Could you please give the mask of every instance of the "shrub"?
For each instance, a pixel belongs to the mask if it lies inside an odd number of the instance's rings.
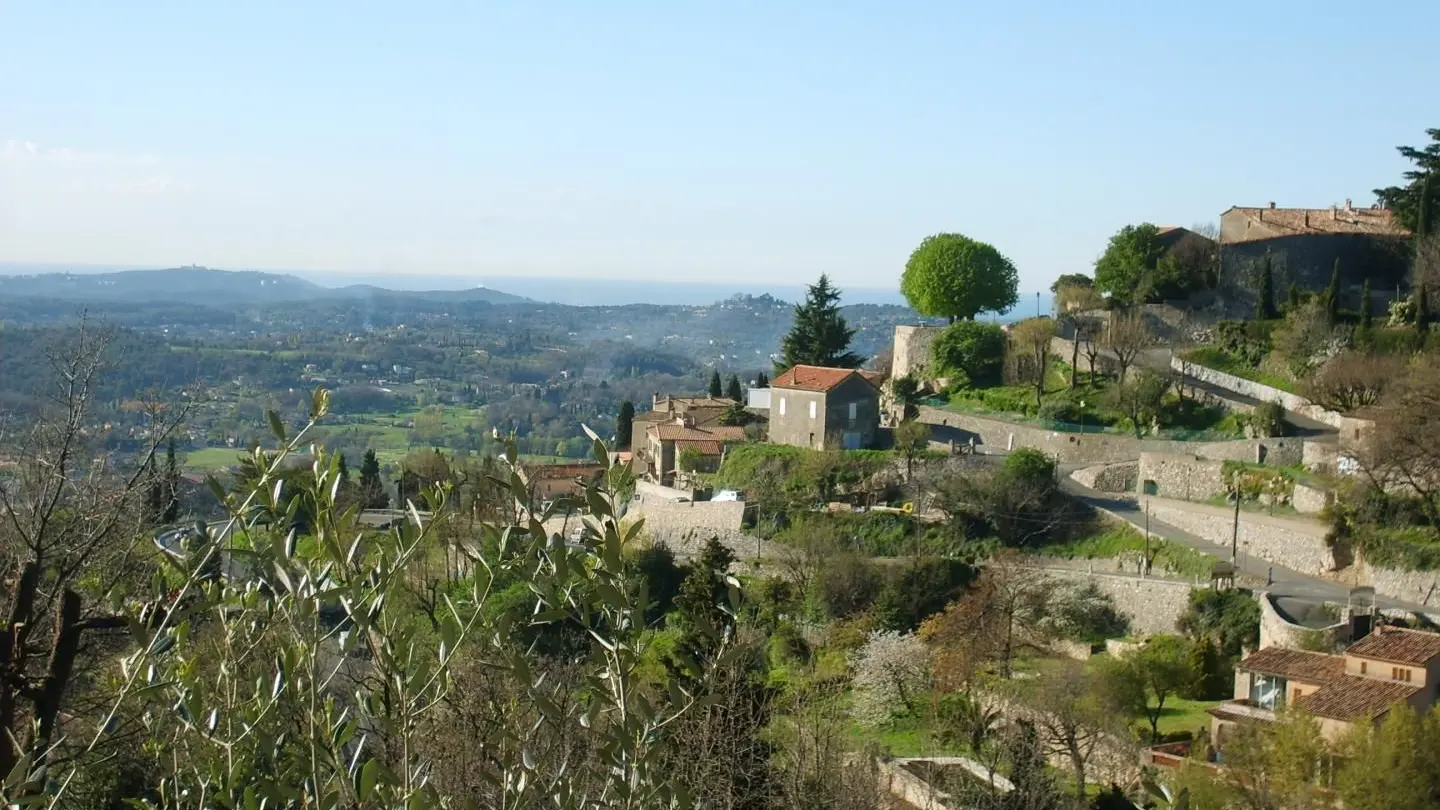
[[[998,382],[1003,365],[1007,343],[1005,333],[998,325],[963,319],[951,325],[935,339],[932,345],[932,358],[935,369],[942,375],[950,378],[952,385],[984,387]]]
[[[1256,321],[1221,321],[1216,326],[1216,339],[1219,349],[1252,366],[1257,366],[1271,350],[1270,327],[1266,327],[1266,322]]]
[[[821,600],[826,614],[833,619],[844,619],[868,610],[874,602],[882,584],[882,577],[875,564],[857,554],[840,554],[832,558],[821,572],[819,579]]]
[[[1273,402],[1263,401],[1257,404],[1250,414],[1250,425],[1258,436],[1265,437],[1282,437],[1288,435],[1291,427],[1286,418],[1284,409],[1277,403]]]
[[[929,650],[921,640],[912,634],[902,634],[891,631],[878,631],[872,634],[853,658],[854,676],[853,682],[854,696],[852,711],[857,720],[865,725],[882,726],[900,717],[913,716],[922,705],[929,692],[931,683],[931,663]]]

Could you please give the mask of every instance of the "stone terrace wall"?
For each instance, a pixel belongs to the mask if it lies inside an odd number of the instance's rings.
[[[1293,489],[1291,504],[1297,511],[1303,514],[1318,514],[1331,502],[1331,493],[1325,489],[1296,482]]]
[[[1208,459],[1267,463],[1281,466],[1299,463],[1303,450],[1303,440],[1296,438],[1252,439],[1215,442],[1191,442],[1157,439],[1137,439],[1133,436],[1113,433],[1068,433],[922,405],[918,420],[932,425],[932,439],[943,441],[954,439],[962,445],[972,436],[983,450],[1006,451],[1021,447],[1038,449],[1066,464],[1101,464],[1134,461],[1144,452],[1188,454]]]
[[[664,543],[677,554],[687,556],[699,553],[706,541],[713,536],[732,549],[740,559],[752,559],[756,552],[756,539],[741,530],[746,504],[738,501],[696,501],[675,502],[673,498],[684,496],[685,492],[637,481],[637,500],[631,503],[628,514],[645,519],[645,529],[652,543]]]
[[[1224,462],[1199,458],[1188,454],[1146,452],[1141,454],[1139,462],[1137,491],[1165,498],[1185,500],[1204,500],[1226,492],[1222,471]]]
[[[1404,571],[1363,564],[1360,567],[1360,580],[1372,587],[1380,594],[1418,604],[1427,607],[1440,606],[1440,571]]]
[[[1129,620],[1133,632],[1145,635],[1176,632],[1176,621],[1187,609],[1190,592],[1196,585],[1187,581],[1134,577],[1073,570],[1044,569],[1048,577],[1073,583],[1094,584],[1098,590],[1110,596],[1119,612]]]
[[[1313,629],[1290,622],[1276,609],[1271,596],[1267,593],[1262,593],[1258,595],[1261,612],[1259,648],[1275,646],[1291,649],[1304,649],[1303,644]],[[1348,635],[1348,622],[1342,621],[1324,629],[1326,636],[1333,642]]]
[[[1331,574],[1337,569],[1335,557],[1324,541],[1325,528],[1319,525],[1312,526],[1241,512],[1238,536],[1241,552],[1261,558],[1301,573],[1316,576]],[[1160,499],[1149,499],[1152,518],[1198,536],[1225,548],[1231,545],[1234,516],[1226,510],[1187,504],[1183,506]]]
[[[1115,464],[1093,465],[1072,472],[1070,477],[1082,485],[1100,492],[1117,493],[1133,492],[1136,488],[1139,466],[1137,462],[1125,462]]]

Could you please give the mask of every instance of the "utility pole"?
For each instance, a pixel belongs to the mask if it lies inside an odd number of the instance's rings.
[[[1150,557],[1149,553],[1150,541],[1150,503],[1147,497],[1145,507],[1145,520],[1144,549],[1142,561],[1141,576],[1143,579],[1148,572],[1150,565]]]
[[[1237,473],[1233,486],[1233,490],[1235,502],[1232,535],[1232,556],[1231,561],[1238,568],[1238,531],[1240,512],[1240,501],[1241,495],[1239,483],[1239,477]]]

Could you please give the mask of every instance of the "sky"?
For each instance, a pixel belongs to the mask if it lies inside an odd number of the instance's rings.
[[[505,275],[801,283],[828,272],[840,285],[894,287],[912,249],[928,234],[950,230],[992,243],[1016,263],[1023,291],[1046,287],[1059,273],[1088,271],[1111,233],[1127,223],[1211,223],[1230,205],[1327,206],[1349,198],[1366,205],[1407,167],[1394,148],[1440,125],[1439,3],[1434,0],[1267,2],[963,2],[747,0],[732,2],[434,2],[200,2],[0,0],[0,262],[277,269],[470,276],[497,288]]]

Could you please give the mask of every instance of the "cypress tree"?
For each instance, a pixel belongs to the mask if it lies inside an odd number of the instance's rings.
[[[1271,255],[1267,252],[1261,264],[1258,287],[1257,320],[1270,320],[1277,317],[1273,292],[1273,269]]]
[[[755,385],[755,388],[760,389],[769,388],[769,380],[767,375],[764,370],[760,370],[757,374]]]
[[[145,476],[148,482],[143,505],[143,521],[148,526],[157,525],[162,517],[164,508],[162,486],[156,471],[153,454],[146,459]]]
[[[630,400],[626,400],[621,404],[617,418],[615,440],[616,448],[620,450],[629,450],[633,440],[633,422],[635,413],[634,404]]]
[[[1332,324],[1337,323],[1340,288],[1340,275],[1341,269],[1338,255],[1334,260],[1331,279],[1326,291],[1324,301],[1328,319]]]
[[[858,368],[865,359],[847,350],[855,330],[849,327],[839,310],[840,291],[830,284],[828,277],[822,274],[817,283],[809,286],[805,301],[795,307],[794,321],[791,331],[783,338],[780,368],[786,369],[800,364],[827,367]]]
[[[1360,307],[1360,329],[1367,331],[1372,328],[1373,320],[1373,304],[1370,280],[1367,276],[1364,282]]]
[[[732,374],[729,379],[726,388],[726,398],[738,403],[743,401],[743,393],[741,385],[737,375]]]
[[[709,384],[708,392],[710,397],[719,399],[723,394],[723,389],[720,375],[717,370],[712,372]]]
[[[389,507],[389,498],[380,476],[380,467],[375,450],[367,450],[362,461],[359,481],[363,508],[372,509],[383,509]]]
[[[337,469],[338,477],[342,487],[348,486],[350,482],[350,474],[348,468],[347,460],[345,454],[342,452],[338,454],[337,463]]]
[[[164,523],[172,523],[178,518],[180,505],[179,500],[181,473],[177,457],[175,440],[171,438],[168,443],[166,457],[166,466],[163,489],[163,511],[161,518]]]

